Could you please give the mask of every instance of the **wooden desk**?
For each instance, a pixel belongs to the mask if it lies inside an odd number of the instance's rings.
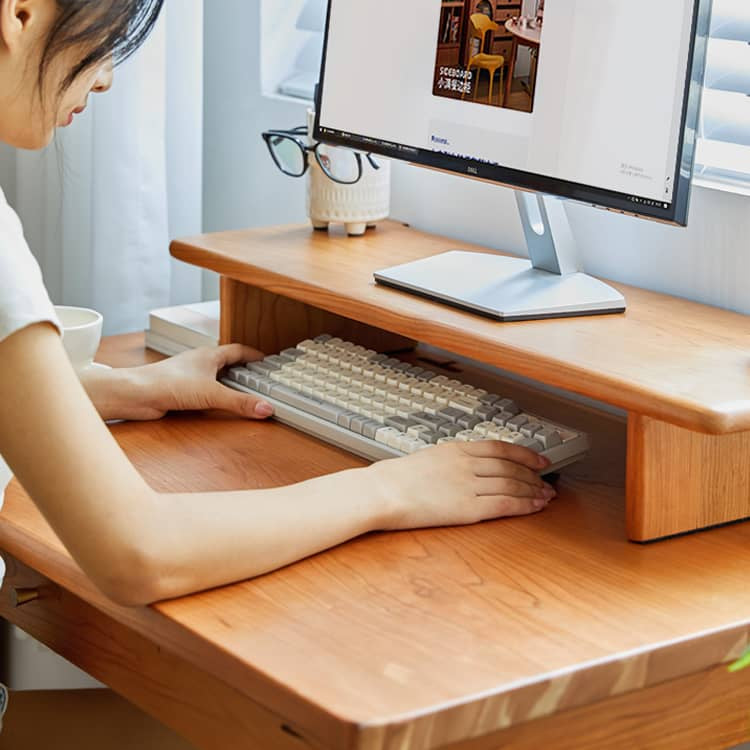
[[[413,339],[627,410],[627,534],[631,540],[647,541],[750,517],[750,330],[747,317],[615,283],[629,301],[627,314],[502,324],[374,284],[373,271],[454,249],[462,244],[386,221],[365,237],[352,240],[341,234],[314,233],[306,226],[220,233],[172,243],[175,257],[222,273],[222,340],[247,343],[265,351],[277,351],[318,333],[327,332],[366,343],[376,349],[403,347]],[[465,249],[488,253],[486,249],[463,244]]]
[[[736,525],[643,547],[625,542],[622,486],[625,425],[591,414],[586,427],[600,431],[611,460],[610,481],[590,481],[591,464],[561,484],[560,497],[544,514],[462,528],[371,535],[253,581],[136,611],[116,607],[99,595],[63,549],[19,486],[11,485],[0,520],[0,546],[10,558],[8,576],[0,598],[0,613],[206,750],[431,750],[559,750],[708,749],[727,747],[749,737],[750,670],[729,675],[725,666],[746,648],[750,631],[750,525]],[[360,460],[282,426],[214,416],[181,415],[154,423],[113,425],[113,432],[144,477],[158,490],[180,491],[272,486],[362,464]],[[145,360],[141,337],[110,340],[103,360],[119,366]],[[43,584],[41,599],[15,610],[11,603],[13,589]]]
[[[139,610],[116,608],[90,586],[18,485],[11,486],[0,521],[0,547],[11,556],[0,613],[207,750],[231,748],[345,750],[602,750],[723,748],[749,737],[750,670],[729,674],[726,668],[750,642],[750,524],[738,524],[645,546],[626,542],[625,460],[634,447],[633,418],[721,441],[750,428],[750,403],[744,403],[745,318],[625,288],[631,307],[627,316],[556,321],[551,337],[549,320],[504,326],[373,285],[370,270],[444,249],[447,242],[388,224],[360,241],[311,233],[307,228],[228,233],[175,244],[174,253],[222,272],[222,336],[276,349],[320,327],[404,345],[414,338],[539,379],[618,404],[632,411],[629,423],[537,393],[545,412],[590,431],[596,449],[588,460],[563,476],[558,498],[544,514],[468,527],[370,535],[253,581]],[[180,491],[275,486],[362,464],[359,459],[278,424],[249,423],[215,415],[181,415],[155,423],[115,425],[113,432],[142,474],[159,491]],[[116,344],[110,363],[142,361],[140,345],[127,338]],[[12,590],[43,583],[43,597],[19,609],[12,608]],[[677,490],[689,494],[685,465],[666,464],[662,473],[683,478]],[[724,374],[722,392],[715,388],[719,371]],[[708,351],[695,343],[714,342]]]

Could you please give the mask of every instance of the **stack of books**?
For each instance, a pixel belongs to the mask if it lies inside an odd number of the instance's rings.
[[[149,327],[146,333],[146,346],[160,353],[172,356],[187,350],[205,346],[212,347],[219,345],[219,301],[212,301],[152,310],[149,317]]]

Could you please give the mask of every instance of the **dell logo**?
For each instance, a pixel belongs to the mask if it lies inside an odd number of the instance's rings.
[[[467,169],[468,174],[479,176],[479,169],[475,167],[469,166]]]

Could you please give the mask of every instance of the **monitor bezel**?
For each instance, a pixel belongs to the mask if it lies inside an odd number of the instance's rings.
[[[334,0],[328,0],[321,70],[315,104],[314,134],[315,140],[377,154],[432,169],[521,190],[538,192],[620,213],[680,226],[687,226],[706,58],[711,14],[712,0],[694,0],[691,40],[683,101],[682,123],[674,177],[674,190],[672,203],[666,210],[662,204],[653,206],[641,203],[626,194],[507,167],[492,165],[470,159],[451,156],[405,144],[389,143],[364,134],[321,131],[321,103],[323,99],[332,6]]]

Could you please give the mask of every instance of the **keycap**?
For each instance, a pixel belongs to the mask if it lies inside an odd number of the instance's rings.
[[[234,367],[229,370],[227,374],[229,378],[236,382],[246,386],[250,384],[249,381],[250,372],[244,367]]]
[[[393,427],[404,433],[411,427],[419,425],[419,423],[414,420],[397,416],[387,417],[384,423],[388,426]]]
[[[478,423],[473,429],[476,433],[483,436],[487,436],[488,432],[496,427],[495,423],[488,421]]]
[[[460,384],[453,388],[454,393],[468,394],[473,392],[474,388],[468,384]]]
[[[447,420],[436,415],[431,415],[425,412],[416,412],[410,416],[416,423],[428,426],[430,429],[437,430],[443,425],[447,423]]]
[[[417,423],[407,428],[406,433],[414,438],[421,438],[421,435],[430,432],[430,428],[424,425]]]
[[[255,387],[261,394],[265,395],[269,395],[273,382],[268,378],[264,377],[258,380]]]
[[[274,385],[268,394],[279,401],[304,410],[309,413],[332,422],[337,423],[339,415],[346,411],[332,404],[313,398],[308,397],[301,393],[282,385]]]
[[[362,430],[362,436],[372,439],[376,439],[377,432],[382,429],[384,429],[384,426],[380,424],[377,420],[369,419],[364,423]],[[394,429],[392,428],[386,428],[389,429]]]
[[[430,444],[420,439],[412,439],[408,444],[406,451],[410,454],[416,452],[425,448],[430,447]]]
[[[505,398],[493,403],[493,406],[502,412],[509,414],[509,418],[518,414],[522,411],[513,400]]]
[[[561,445],[563,441],[560,435],[556,430],[547,428],[539,431],[534,434],[534,439],[542,444],[545,450]]]
[[[339,426],[343,427],[346,429],[351,429],[351,423],[353,419],[357,417],[357,416],[354,412],[346,411],[339,416],[338,421]]]
[[[544,429],[543,425],[536,421],[530,421],[525,424],[521,426],[520,430],[526,437],[531,438],[535,435],[535,433],[543,429]]]
[[[270,375],[271,372],[280,368],[269,363],[268,364],[265,360],[263,361],[252,362],[247,364],[247,369],[260,374],[265,375]]]
[[[480,403],[480,404],[475,411],[475,414],[483,418],[483,420],[488,421],[492,420],[499,412],[499,411],[490,405]]]
[[[448,406],[449,402],[453,395],[452,390],[444,388],[440,388],[435,395],[435,402],[441,406]]]
[[[481,418],[476,416],[466,414],[468,415],[458,418],[457,424],[465,429],[470,430],[474,429],[478,425],[484,421]]]
[[[537,453],[541,453],[544,449],[544,446],[539,441],[526,437],[514,443],[519,446],[528,448],[532,450]]]
[[[356,417],[352,418],[350,425],[350,429],[357,434],[362,435],[363,428],[366,423],[370,421],[365,417],[359,415]]]
[[[394,428],[390,427],[382,427],[375,432],[374,438],[377,442],[382,443],[387,445],[395,439],[399,438],[401,433]]]
[[[450,400],[448,405],[452,408],[457,409],[467,414],[473,414],[476,408],[479,406],[480,402],[474,399],[466,397],[458,397]]]
[[[438,432],[441,436],[454,437],[459,433],[463,431],[463,428],[455,424],[450,423],[446,423],[439,427]]]
[[[529,421],[529,417],[524,414],[519,414],[510,419],[506,422],[506,426],[510,429],[517,431],[519,431],[521,427]]]
[[[466,412],[456,408],[452,407],[447,407],[438,411],[438,416],[446,420],[451,422],[456,423],[459,418],[463,416]]]
[[[399,390],[404,391],[411,393],[413,387],[420,386],[422,384],[415,378],[409,378],[407,377],[400,381],[398,385]],[[421,386],[418,392],[421,392]]]
[[[273,355],[266,357],[263,361],[264,363],[271,366],[275,369],[279,369],[284,366],[288,362],[284,358],[278,355]]]

